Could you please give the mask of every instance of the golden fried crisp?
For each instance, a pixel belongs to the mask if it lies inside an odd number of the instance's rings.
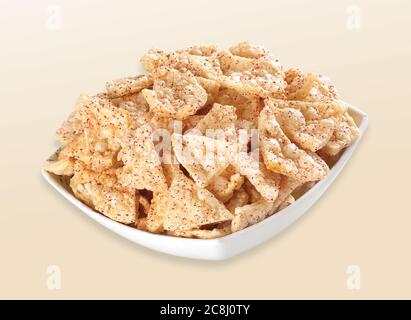
[[[304,101],[315,102],[328,99],[334,99],[338,98],[338,96],[334,86],[331,82],[330,79],[324,76],[311,73],[305,74],[297,69],[291,69],[286,71],[285,78],[287,85],[285,93],[288,100],[295,100]]]
[[[223,74],[219,79],[221,86],[232,89],[236,91],[241,95],[248,98],[255,98],[282,97],[286,86],[284,79],[284,74],[278,60],[270,56],[265,56],[255,59],[247,58],[233,55],[230,51],[220,51],[218,56]]]
[[[226,202],[233,196],[234,192],[240,188],[244,182],[244,177],[235,171],[233,167],[229,166],[219,175],[214,177],[210,182],[207,187],[208,190],[214,194],[216,198],[222,202]]]
[[[347,106],[341,102],[333,99],[317,102],[289,101],[270,99],[265,104],[270,107],[274,113],[277,120],[285,134],[295,143],[307,150],[315,152],[325,146],[330,139],[342,116],[347,111]]]
[[[279,189],[280,175],[274,172],[267,170],[264,165],[260,162],[256,160],[251,156],[245,153],[241,153],[237,159],[232,164],[241,175],[245,176],[248,180],[255,188],[267,201],[271,202],[275,201],[278,195]]]
[[[207,93],[194,76],[189,71],[185,72],[180,72],[174,69],[164,67],[160,67],[157,71],[154,81],[153,89],[144,89],[142,92],[150,107],[150,111],[159,116],[170,117],[175,119],[182,120],[194,114],[202,107],[206,104],[208,97]]]
[[[260,193],[257,190],[250,182],[248,179],[245,179],[243,186],[243,187],[247,194],[249,198],[249,203],[253,203],[256,202],[262,198]]]
[[[168,201],[168,192],[153,192],[153,198],[151,201],[150,208],[147,215],[146,226],[147,230],[154,233],[160,233],[164,231],[163,225],[164,221],[164,217],[166,213]]]
[[[256,224],[266,218],[269,214],[273,212],[274,208],[273,202],[269,202],[263,198],[258,201],[241,207],[236,207],[235,211],[231,226],[232,232],[235,232],[243,229],[250,225]]]
[[[233,195],[228,202],[225,203],[226,208],[232,213],[234,214],[236,208],[244,206],[249,203],[249,196],[244,187],[242,186],[237,190],[233,192]]]
[[[223,105],[230,105],[236,107],[236,112],[238,119],[252,121],[256,120],[263,106],[263,101],[259,98],[247,98],[242,96],[233,89],[226,88],[222,88],[219,92],[216,102]]]
[[[202,226],[228,221],[232,219],[232,215],[219,200],[216,199],[212,193],[205,189],[199,187],[189,178],[181,174],[175,177],[168,193],[167,209],[165,210],[164,223],[164,229],[171,231],[188,230],[200,228]]]
[[[275,202],[270,202],[262,198],[248,205],[235,208],[234,217],[231,224],[232,232],[236,232],[261,221],[267,217],[291,204],[293,202],[293,198],[291,195],[292,191],[300,185],[300,182],[291,178],[285,176],[281,176],[281,181],[279,187],[279,192]]]
[[[228,50],[234,55],[247,58],[259,58],[270,55],[270,52],[262,46],[250,44],[249,42],[240,42]]]
[[[174,236],[189,238],[206,239],[211,239],[218,238],[222,237],[231,233],[231,226],[226,226],[226,227],[210,229],[211,230],[203,229],[182,230],[174,231],[168,231],[167,234]]]
[[[314,154],[299,148],[293,143],[289,139],[282,130],[276,119],[274,111],[267,105],[259,115],[260,145],[261,151],[266,167],[270,170],[299,180],[303,182],[321,180],[328,172],[328,166],[322,159]]]
[[[237,119],[236,110],[234,106],[228,105],[222,105],[215,103],[210,111],[196,124],[195,128],[200,134],[209,136],[209,134],[214,134],[215,132],[217,136],[219,132],[223,133],[226,141],[230,141],[236,133],[236,123]]]
[[[284,209],[289,206],[293,203],[295,202],[295,198],[291,195],[289,195],[284,201],[284,202],[280,204],[277,210],[280,211],[283,209]]]
[[[139,92],[144,89],[149,88],[153,85],[153,80],[151,76],[143,75],[132,77],[128,77],[112,81],[106,82],[106,87],[107,93],[110,98],[122,97],[122,96],[134,94]]]
[[[152,131],[151,127],[147,125],[144,125],[134,131],[130,131],[120,152],[117,158],[125,164],[118,172],[118,178],[121,185],[128,188],[143,189],[160,192],[167,189],[167,184],[159,158],[154,146],[152,138]]]
[[[44,169],[47,171],[52,173],[56,175],[69,176],[73,175],[74,173],[74,166],[75,162],[73,159],[69,158],[62,158],[64,159],[54,160],[48,160],[44,165]]]
[[[111,170],[101,173],[96,173],[87,169],[77,161],[74,174],[70,181],[70,186],[75,196],[96,210],[102,213],[106,216],[118,222],[128,224],[136,222],[136,204],[138,201],[138,194],[133,190],[123,188],[118,185],[115,173]]]
[[[202,49],[193,49],[189,49],[172,52],[166,52],[160,49],[152,49],[145,55],[141,58],[141,62],[147,71],[151,74],[155,74],[160,68],[165,67],[174,69],[183,72],[188,71],[198,77],[209,79],[216,80],[221,73],[219,62],[216,56],[217,52],[205,52],[209,49],[203,49],[206,51],[201,52]],[[206,55],[201,53],[209,53]]]
[[[360,132],[355,123],[352,117],[346,112],[345,112],[340,123],[337,126],[331,137],[325,146],[320,150],[325,154],[330,156],[334,156],[338,154],[341,150],[351,145],[359,136]]]
[[[218,81],[212,79],[208,79],[203,77],[196,77],[196,78],[199,83],[207,93],[207,100],[205,104],[206,105],[208,106],[213,104],[216,100],[218,98],[220,89],[220,85]]]
[[[219,175],[226,169],[229,164],[229,146],[223,141],[209,138],[204,136],[190,134],[182,135],[173,133],[172,138],[173,151],[177,159],[188,172],[197,185],[201,187],[206,187],[214,177]]]

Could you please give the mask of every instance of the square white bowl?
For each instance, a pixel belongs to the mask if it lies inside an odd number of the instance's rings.
[[[355,120],[361,132],[361,136],[349,147],[345,150],[330,171],[327,177],[321,181],[299,198],[291,205],[261,222],[235,233],[216,239],[193,239],[154,234],[136,229],[114,221],[95,211],[74,197],[62,179],[42,169],[42,175],[57,191],[89,217],[119,235],[135,243],[157,251],[177,256],[195,259],[212,260],[222,260],[232,257],[250,249],[266,241],[295,222],[300,217],[315,203],[336,178],[355,150],[368,125],[368,119],[366,114],[357,108],[350,106],[349,111]]]

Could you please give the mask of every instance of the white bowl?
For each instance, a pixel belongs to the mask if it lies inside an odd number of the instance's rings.
[[[216,239],[190,239],[154,234],[133,228],[114,221],[95,211],[73,196],[63,181],[57,176],[42,170],[42,174],[49,183],[63,196],[88,216],[115,233],[135,243],[157,251],[177,256],[195,259],[214,260],[222,260],[232,257],[250,249],[268,240],[293,223],[299,218],[315,203],[334,180],[352,155],[365,131],[368,125],[367,115],[362,111],[350,106],[349,112],[354,117],[361,132],[361,136],[351,146],[346,149],[332,168],[326,178],[319,182],[290,206],[271,216],[259,223],[235,233]]]

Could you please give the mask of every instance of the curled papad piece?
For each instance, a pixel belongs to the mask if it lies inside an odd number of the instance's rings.
[[[165,210],[164,221],[164,229],[170,231],[180,231],[185,230],[198,229],[202,226],[228,221],[232,219],[232,214],[225,207],[212,193],[207,190],[197,186],[191,179],[179,173],[174,179],[168,193],[167,209]]]
[[[266,166],[269,170],[294,178],[303,182],[320,180],[328,173],[329,169],[325,161],[313,152],[309,152],[299,148],[293,143],[289,139],[282,130],[277,120],[275,113],[268,104],[261,112],[259,118],[259,127],[261,152]]]

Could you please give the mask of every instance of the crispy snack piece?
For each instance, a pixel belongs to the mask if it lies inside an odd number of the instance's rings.
[[[149,75],[140,75],[138,76],[122,78],[117,80],[110,81],[106,83],[106,87],[107,93],[109,98],[115,98],[133,94],[137,93],[144,89],[149,88],[153,85],[153,78]]]
[[[254,159],[254,158],[246,153],[241,152],[238,157],[232,164],[241,175],[245,176],[260,194],[264,198],[268,201],[271,202],[275,201],[278,195],[279,190],[280,176],[279,174],[272,172],[266,169],[263,164]]]
[[[112,219],[118,222],[129,224],[136,222],[136,203],[138,203],[138,194],[134,190],[119,187],[114,170],[109,170],[102,173],[97,173],[89,170],[77,161],[74,175],[70,181],[70,186],[76,197],[103,214]]]
[[[151,199],[151,204],[149,210],[147,214],[146,225],[147,230],[154,233],[160,233],[164,231],[163,225],[165,213],[167,209],[168,194],[165,192],[154,192],[152,201]]]
[[[188,172],[192,178],[199,187],[206,187],[213,178],[217,176],[227,168],[229,164],[229,145],[221,141],[198,135],[188,134],[184,135],[176,134],[172,134],[172,140],[173,150],[176,158],[184,167]]]
[[[234,142],[238,142],[231,140],[236,138],[236,124],[237,118],[236,111],[235,107],[228,105],[222,105],[214,102],[212,109],[199,121],[195,127],[196,130],[203,135],[210,135],[207,133],[212,133],[218,136],[219,135],[227,141]]]
[[[262,198],[260,193],[257,190],[250,182],[248,179],[245,179],[245,181],[243,185],[244,190],[246,191],[249,198],[249,203],[253,203],[256,202]]]
[[[284,209],[289,206],[293,203],[295,202],[295,198],[291,195],[290,195],[283,201],[285,202],[281,203],[277,210],[278,211],[282,211],[280,210]]]
[[[228,202],[225,203],[226,208],[232,213],[234,214],[236,208],[241,207],[249,203],[249,196],[244,187],[240,187],[237,191],[234,191],[233,195]]]
[[[120,108],[125,110],[129,113],[130,119],[130,129],[136,129],[144,124],[151,123],[152,118],[152,114],[149,113],[149,107],[146,101],[141,92],[128,96],[122,98],[116,99],[116,105]]]
[[[241,230],[249,226],[257,223],[265,219],[265,218],[282,209],[291,203],[292,203],[292,196],[290,196],[293,190],[298,187],[301,183],[294,179],[285,176],[281,176],[281,181],[279,189],[280,191],[277,198],[274,202],[269,202],[262,198],[255,202],[251,204],[236,208],[235,211],[231,226],[233,232]]]
[[[238,119],[253,121],[258,118],[258,115],[261,110],[263,106],[262,99],[258,98],[247,98],[238,94],[235,90],[227,88],[222,88],[219,92],[216,102],[225,105],[230,105],[236,107],[236,112]]]
[[[203,77],[196,77],[196,78],[199,83],[207,93],[207,98],[206,105],[211,105],[215,102],[218,97],[220,89],[220,85],[218,81],[212,79],[208,79]]]
[[[218,51],[217,47],[213,45],[194,45],[182,50],[176,52],[178,52],[182,51],[194,55],[210,57],[215,56],[215,55]]]
[[[318,102],[288,101],[275,99],[271,99],[265,103],[271,108],[275,115],[277,120],[285,134],[295,143],[296,143],[304,149],[315,152],[325,146],[330,139],[342,116],[347,111],[347,106],[340,101],[332,99]]]
[[[226,202],[233,196],[234,192],[240,188],[244,182],[244,177],[235,171],[233,167],[229,166],[219,175],[214,177],[209,184],[207,188],[210,192],[212,192],[215,197],[222,202]]]
[[[329,156],[334,156],[338,154],[341,150],[351,145],[359,136],[360,132],[355,123],[352,117],[346,111],[342,117],[342,121],[338,125],[333,134],[328,142],[321,150],[322,153]]]
[[[234,55],[247,58],[252,58],[257,59],[266,56],[270,55],[270,52],[262,46],[250,44],[249,42],[240,42],[228,50]]]
[[[264,219],[274,210],[274,206],[272,202],[269,202],[264,199],[260,199],[260,200],[254,203],[239,207],[236,208],[235,211],[231,226],[232,232],[235,232],[243,229],[250,225],[256,224]]]
[[[314,102],[330,99],[337,99],[338,97],[337,93],[334,86],[331,82],[330,79],[324,76],[311,73],[305,74],[297,69],[291,69],[286,71],[285,78],[287,85],[285,92],[288,100],[294,100]]]
[[[159,192],[167,190],[167,184],[159,158],[154,146],[152,138],[152,131],[151,127],[147,125],[144,125],[135,130],[131,130],[125,140],[124,145],[121,151],[118,155],[118,159],[124,163],[124,166],[118,171],[118,178],[121,185],[128,188],[143,189]]]
[[[174,236],[189,238],[206,239],[213,239],[222,237],[231,233],[231,226],[228,226],[220,228],[215,228],[210,230],[202,229],[183,230],[181,231],[169,231],[167,234]]]
[[[232,215],[219,200],[216,199],[209,191],[199,187],[189,178],[180,173],[175,178],[169,190],[168,196],[167,207],[164,218],[164,230],[175,231],[197,229],[201,226],[224,222],[232,219]]]
[[[57,175],[70,176],[74,174],[74,166],[75,162],[74,160],[69,158],[64,158],[66,159],[52,160],[48,160],[44,165],[44,169],[47,171]]]
[[[278,60],[269,55],[254,59],[237,56],[228,51],[224,50],[219,52],[218,56],[223,74],[219,79],[221,86],[233,89],[243,96],[249,98],[253,98],[282,97],[285,87],[284,74],[281,66]]]
[[[183,120],[188,117],[195,114],[200,108],[204,106],[207,101],[208,97],[207,93],[199,83],[195,77],[189,71],[185,72],[180,72],[174,69],[162,67],[157,70],[155,75],[153,89],[144,89],[142,92],[150,107],[150,111],[161,117],[169,117],[180,120]]]
[[[77,110],[78,116],[81,122],[82,130],[88,142],[97,140],[108,139],[119,141],[128,131],[130,124],[130,119],[129,114],[126,110],[116,107],[107,100],[96,97],[91,97],[84,95],[82,98]]]
[[[116,165],[117,161],[116,157],[121,147],[121,141],[127,132],[130,126],[130,119],[129,114],[126,110],[118,108],[109,102],[99,98],[82,95],[79,100],[77,106],[77,110],[74,117],[78,123],[78,130],[66,141],[58,156],[58,160],[80,160],[90,169],[97,172],[101,172],[110,168]],[[66,165],[71,163],[66,161]]]
[[[173,52],[166,52],[160,49],[150,49],[148,53],[141,58],[141,62],[147,71],[151,74],[155,74],[160,68],[165,67],[171,68],[182,72],[189,71],[195,76],[209,79],[216,80],[221,73],[219,62],[216,55],[216,51],[213,52],[214,48],[198,47],[192,47],[185,50],[181,50]]]
[[[291,142],[282,130],[276,119],[274,111],[267,105],[260,114],[259,119],[260,141],[261,152],[266,166],[269,170],[297,179],[303,182],[321,180],[329,171],[327,164],[318,156],[314,153],[310,153],[298,148],[295,144]]]
[[[81,122],[77,115],[76,111],[73,111],[69,116],[67,120],[63,123],[61,127],[57,130],[56,135],[59,141],[64,145],[65,145],[73,141],[78,135],[81,131]],[[79,98],[82,99],[82,96]]]

